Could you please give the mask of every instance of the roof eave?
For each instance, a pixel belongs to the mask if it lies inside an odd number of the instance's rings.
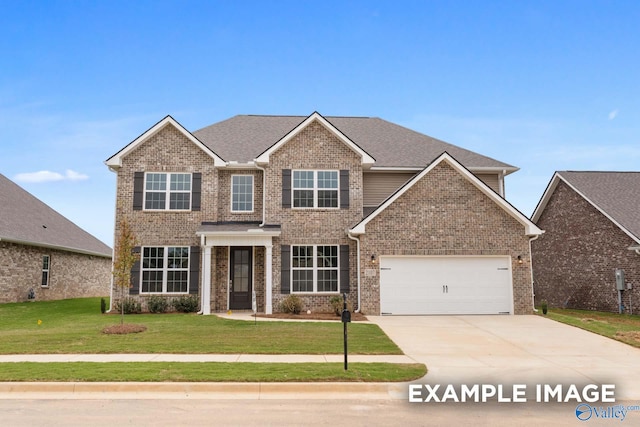
[[[0,237],[0,241],[5,241],[10,243],[19,244],[27,246],[32,246],[63,251],[76,253],[86,255],[102,257],[111,259],[114,255],[84,249],[50,244],[40,242],[36,242],[12,238]]]

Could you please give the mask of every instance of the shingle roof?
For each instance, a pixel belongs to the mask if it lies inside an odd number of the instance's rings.
[[[79,227],[0,173],[0,240],[46,247],[51,247],[76,252],[108,257],[112,256],[111,248]]]
[[[374,167],[402,167],[423,168],[445,151],[451,154],[467,168],[503,168],[511,172],[518,169],[513,166],[445,142],[378,118],[362,117],[334,117],[328,116],[324,118],[333,125],[376,160]],[[227,161],[232,160],[244,163],[251,161],[307,118],[303,116],[271,116],[239,115],[193,132],[198,139]]]
[[[585,198],[627,231],[635,236],[636,240],[640,242],[640,172],[609,172],[587,171],[558,171],[552,180],[551,187],[556,176],[564,181],[580,193]],[[534,222],[540,216],[548,198],[544,196],[534,215]]]

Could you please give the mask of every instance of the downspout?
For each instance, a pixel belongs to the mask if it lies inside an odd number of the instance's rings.
[[[532,287],[532,299],[533,311],[538,314],[538,310],[535,307],[535,295],[533,292],[534,277],[533,276],[533,258],[531,246],[531,242],[539,238],[540,235],[535,235],[529,239],[529,253],[531,261],[531,266],[530,270]]]
[[[262,188],[263,197],[262,198],[262,221],[259,225],[259,227],[264,227],[266,220],[266,202],[265,204],[266,198],[266,173],[265,169],[259,166],[254,160],[255,167],[259,170],[263,171],[262,172],[263,179]]]
[[[349,239],[356,241],[357,251],[357,307],[354,311],[359,314],[361,307],[361,288],[360,284],[361,280],[360,265],[361,261],[360,248],[360,241],[358,237],[353,237],[349,231],[347,231],[347,235]]]
[[[115,252],[116,236],[115,230],[117,215],[117,205],[118,207],[117,199],[116,195],[116,206],[114,212],[114,238],[112,252],[112,265],[110,283],[110,288],[109,309],[106,313],[111,313],[113,309],[113,295],[114,281],[114,277],[113,272],[114,274]],[[110,171],[116,173],[116,188],[118,188],[118,171],[112,167],[108,167]]]

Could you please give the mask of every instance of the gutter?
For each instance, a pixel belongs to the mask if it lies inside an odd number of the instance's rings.
[[[356,241],[357,249],[357,307],[353,312],[359,313],[361,309],[361,273],[360,271],[361,259],[360,242],[359,237],[355,237],[351,235],[350,231],[347,230],[347,237],[352,240]]]

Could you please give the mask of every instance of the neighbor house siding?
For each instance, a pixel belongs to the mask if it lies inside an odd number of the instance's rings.
[[[0,303],[26,301],[30,289],[34,290],[36,300],[54,300],[71,298],[109,296],[111,277],[111,258],[86,255],[76,253],[11,243],[7,242],[0,242],[0,259],[3,265],[0,277]],[[49,286],[45,288],[41,286],[43,255],[50,255],[50,267]]]
[[[362,310],[366,313],[380,314],[379,264],[371,264],[371,256],[398,255],[508,255],[512,260],[514,314],[528,314],[532,312],[533,302],[528,238],[524,235],[524,226],[517,221],[449,165],[442,163],[433,169],[366,225],[366,233],[360,237],[361,243]],[[522,256],[526,263],[517,264],[518,255]]]
[[[634,243],[631,238],[593,206],[562,181],[560,181],[536,224],[546,232],[532,243],[535,299],[538,305],[544,298],[551,307],[571,308],[618,312],[618,301],[614,272],[616,268],[624,268],[626,281],[635,285],[633,290],[624,292],[624,303],[627,311],[640,300],[640,256],[626,249]]]

